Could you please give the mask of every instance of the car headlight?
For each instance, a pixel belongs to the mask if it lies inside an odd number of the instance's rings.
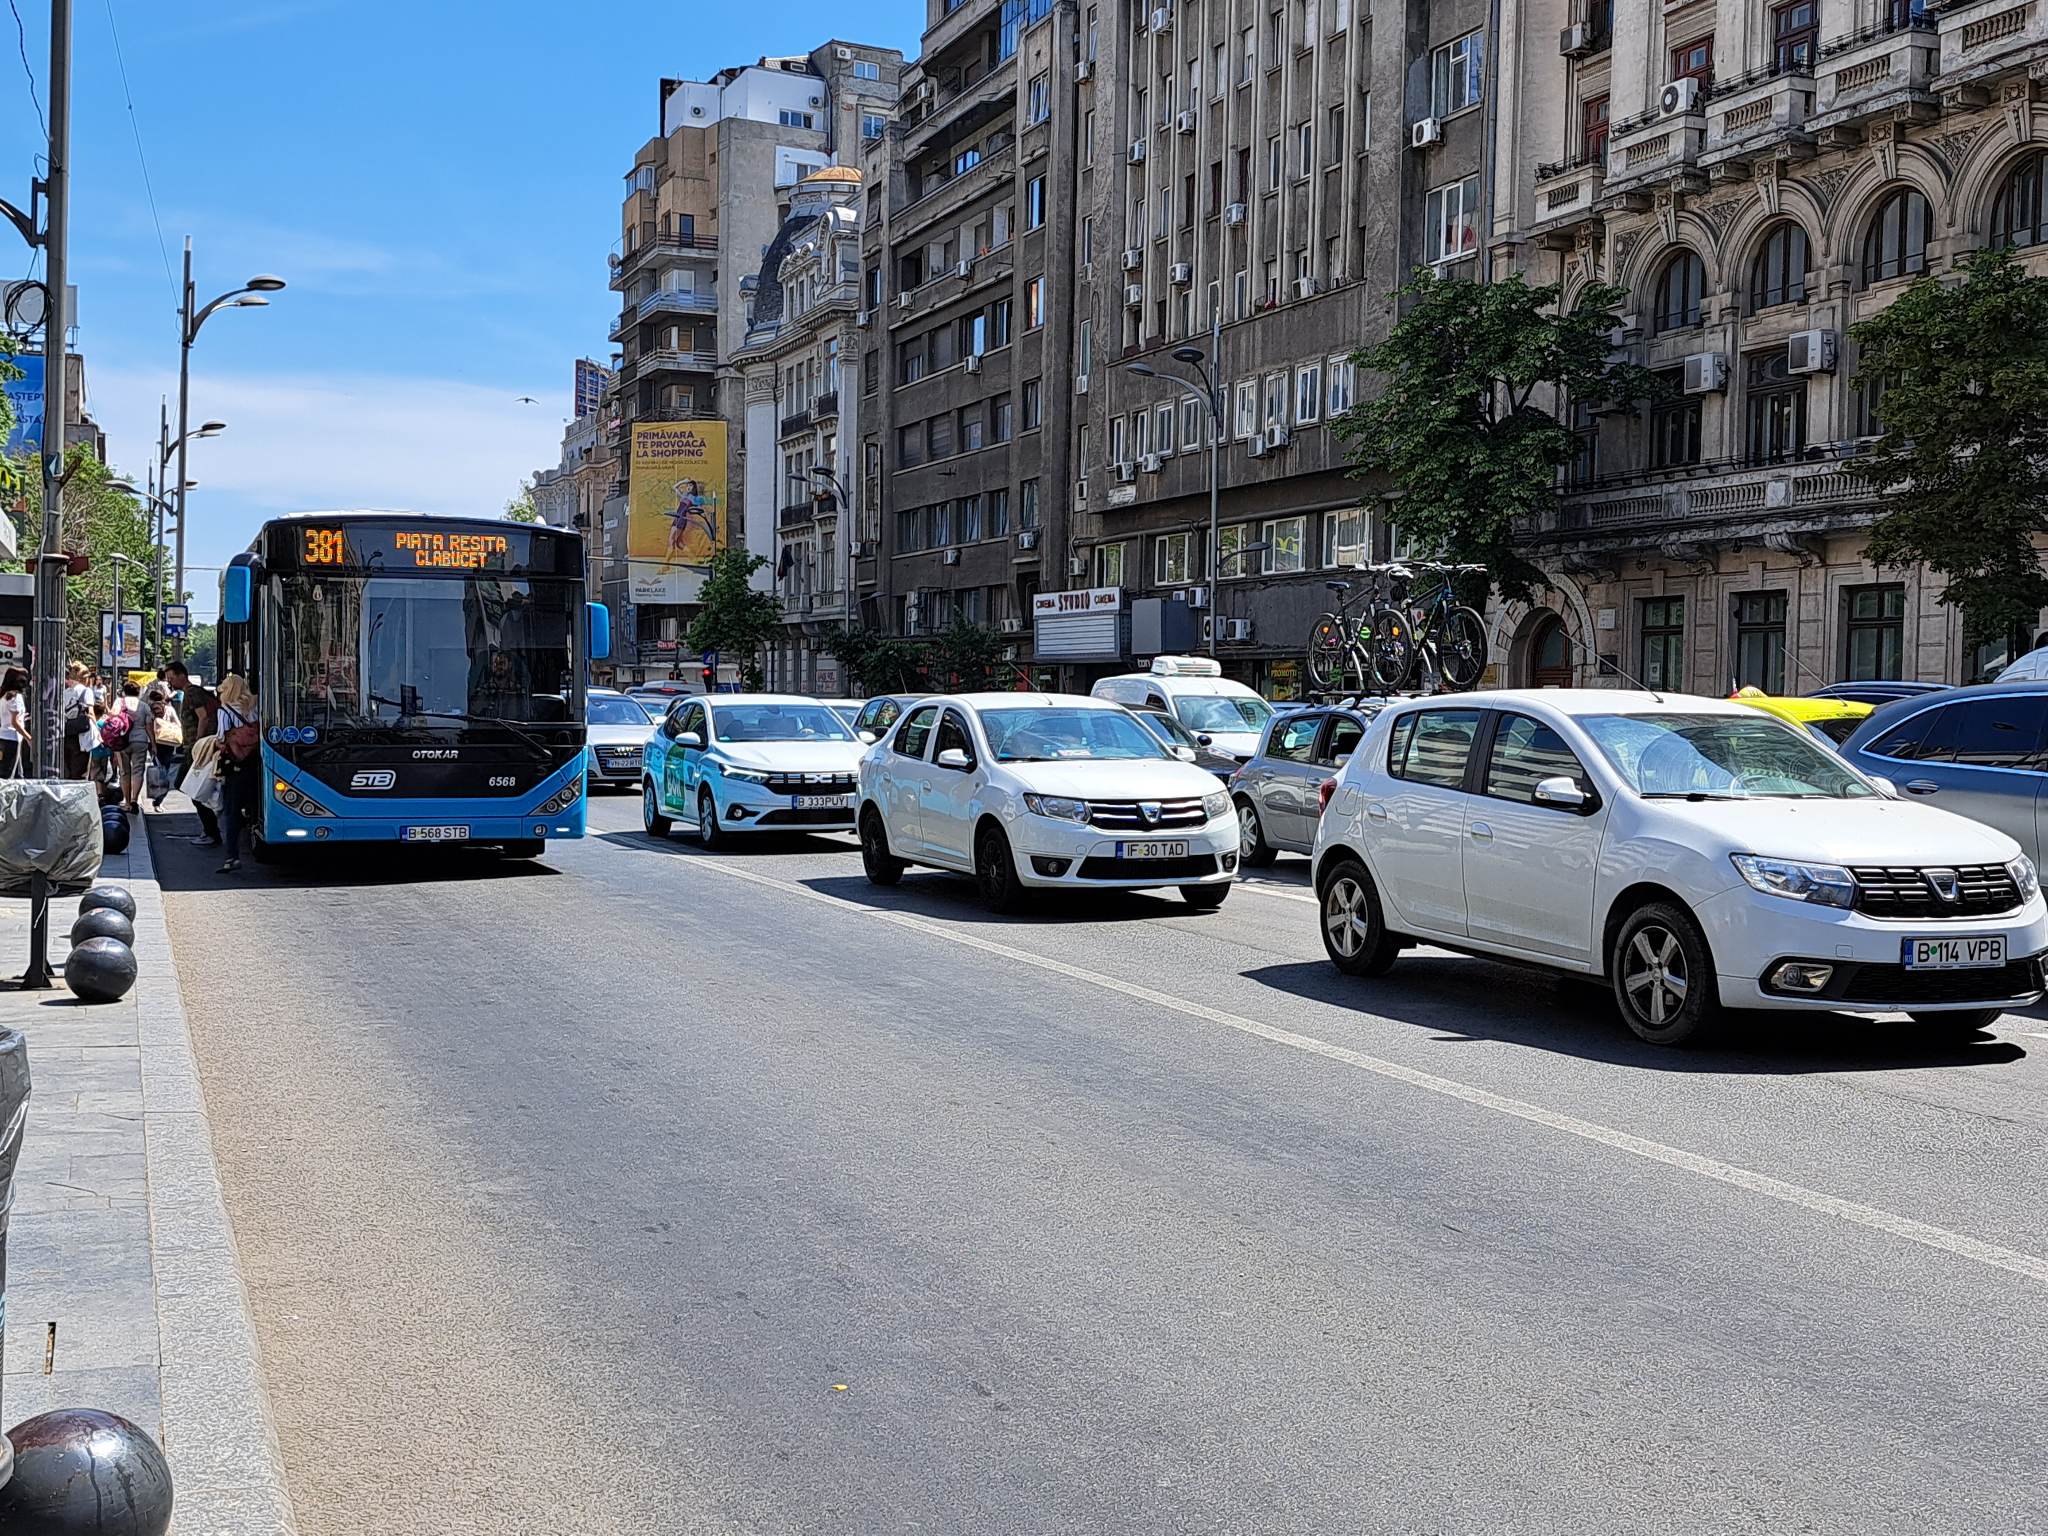
[[[1232,802],[1228,792],[1220,790],[1205,796],[1202,803],[1206,818],[1212,820],[1229,814]]]
[[[1083,800],[1072,798],[1025,793],[1022,797],[1028,811],[1042,816],[1085,824],[1089,819],[1088,804]]]
[[[1746,854],[1731,855],[1734,866],[1748,884],[1759,892],[1817,904],[1848,908],[1854,905],[1857,889],[1853,876],[1842,866],[1767,858]]]
[[[2040,891],[2040,884],[2036,867],[2030,857],[2023,855],[2004,866],[2016,885],[2023,902],[2030,900]]]
[[[767,784],[771,778],[768,773],[748,768],[738,767],[713,760],[723,777],[750,783]]]

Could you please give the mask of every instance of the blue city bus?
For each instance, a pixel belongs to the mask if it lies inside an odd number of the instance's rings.
[[[295,844],[374,842],[492,845],[518,857],[540,854],[549,838],[579,838],[585,831],[586,664],[609,656],[609,614],[586,600],[583,540],[576,532],[494,519],[349,511],[288,515],[266,522],[251,547],[223,572],[219,670],[241,673],[259,693],[262,778],[260,808],[252,817],[259,860]]]

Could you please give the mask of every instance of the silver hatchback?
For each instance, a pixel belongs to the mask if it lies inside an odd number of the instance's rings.
[[[1336,706],[1302,708],[1278,715],[1267,723],[1255,753],[1227,781],[1240,821],[1240,864],[1256,868],[1271,864],[1279,852],[1311,853],[1321,813],[1321,785],[1334,777],[1361,739],[1367,724],[1381,706],[1375,701],[1359,701]]]

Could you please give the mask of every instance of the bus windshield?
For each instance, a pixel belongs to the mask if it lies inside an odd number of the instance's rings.
[[[462,578],[329,574],[279,576],[277,681],[270,713],[279,724],[335,728],[393,726],[456,729],[466,722],[568,722],[573,680],[572,638],[581,607],[577,583],[560,579],[527,579],[480,573]]]

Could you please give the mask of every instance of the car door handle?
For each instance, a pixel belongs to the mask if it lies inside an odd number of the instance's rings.
[[[921,785],[922,791],[929,796],[933,791],[932,782],[924,781]]]
[[[1389,819],[1389,812],[1384,805],[1376,803],[1369,803],[1367,807],[1367,814],[1370,819],[1383,821]]]
[[[1936,782],[1924,779],[1909,780],[1902,786],[1907,792],[1917,795],[1927,795],[1937,793],[1940,787]]]
[[[1483,842],[1489,842],[1493,840],[1493,833],[1489,826],[1482,822],[1473,822],[1469,828],[1469,834],[1474,841]]]

